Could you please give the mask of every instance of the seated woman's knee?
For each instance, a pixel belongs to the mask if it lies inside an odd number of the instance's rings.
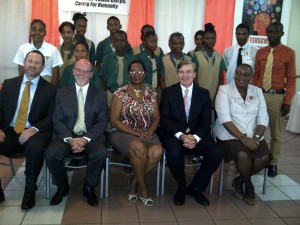
[[[145,146],[142,141],[134,140],[136,141],[132,141],[129,145],[129,155],[135,156],[141,158],[139,157],[143,157],[146,153],[145,149],[146,150]]]
[[[236,160],[245,160],[249,158],[249,156],[246,152],[242,151],[238,152],[235,156]]]
[[[151,148],[151,152],[150,150],[148,154],[149,156],[149,158],[151,158],[155,161],[159,161],[161,159],[162,155],[162,146],[158,144],[155,144],[157,145],[153,145]]]

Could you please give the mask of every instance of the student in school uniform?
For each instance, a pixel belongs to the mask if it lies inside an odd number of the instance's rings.
[[[144,63],[146,67],[146,72],[145,85],[146,85],[153,88],[153,89],[157,89],[158,85],[159,78],[162,73],[162,63],[161,59],[154,54],[154,52],[157,47],[157,37],[156,33],[152,31],[148,31],[144,36],[143,45],[145,46],[145,50],[136,55],[136,57]]]
[[[192,61],[191,57],[182,52],[183,49],[185,44],[184,40],[184,36],[180,33],[179,32],[175,32],[170,35],[169,42],[169,46],[171,50],[171,52],[167,55],[165,55],[162,59],[162,74],[160,77],[160,87],[163,89],[172,85],[176,83],[178,83],[177,74],[177,69],[176,69],[179,62],[183,60],[187,60]],[[194,56],[194,60],[196,64],[196,59]]]
[[[76,44],[76,42],[81,41],[85,41],[88,45],[89,49],[89,53],[88,58],[92,64],[93,65],[95,65],[96,56],[95,51],[95,44],[90,40],[85,37],[85,35],[87,28],[87,23],[88,21],[85,13],[81,14],[82,13],[75,13],[73,16],[72,20],[74,21],[75,30],[75,34],[73,38],[73,44]]]
[[[97,60],[97,64],[96,65],[99,72],[101,69],[101,64],[104,56],[105,56],[114,52],[116,50],[115,49],[112,42],[113,36],[114,33],[122,28],[122,26],[119,19],[117,17],[113,16],[112,16],[107,19],[107,29],[110,33],[110,36],[98,43],[96,51]],[[130,52],[131,51],[131,47],[129,43],[127,42],[126,48],[126,52]]]
[[[101,77],[103,77],[103,85],[105,90],[107,90],[108,98],[108,105],[112,97],[112,93],[120,87],[127,85],[129,83],[128,74],[128,69],[127,71],[128,66],[132,61],[137,59],[131,54],[126,51],[126,47],[128,43],[127,38],[127,33],[121,30],[117,30],[113,35],[113,44],[115,48],[115,52],[105,56],[103,59],[100,74]]]
[[[145,48],[143,44],[144,34],[148,32],[148,31],[152,31],[155,32],[155,31],[154,27],[148,24],[145,24],[141,29],[141,39],[142,43],[139,45],[132,48],[132,51],[133,55],[136,55],[140,53],[140,52],[145,50]],[[164,53],[162,49],[158,46],[157,47],[154,52],[156,56],[160,57],[161,59],[164,55]]]
[[[18,68],[19,76],[21,76],[25,73],[24,66],[24,60],[28,52],[35,50],[39,51],[44,55],[45,59],[45,66],[40,75],[46,80],[51,83],[55,85],[58,83],[59,73],[59,67],[63,65],[63,62],[58,51],[56,47],[44,41],[44,37],[46,36],[46,24],[42,20],[38,19],[34,19],[31,23],[30,28],[30,36],[31,42],[27,43],[20,46],[13,61],[14,63],[18,64]]]
[[[196,46],[196,48],[195,49],[188,52],[187,55],[191,57],[193,57],[195,53],[196,52],[200,51],[203,45],[203,36],[204,32],[203,30],[199,30],[195,33],[194,38],[194,42]]]

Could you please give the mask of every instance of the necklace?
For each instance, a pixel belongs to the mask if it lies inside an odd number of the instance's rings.
[[[135,92],[135,95],[138,99],[140,96],[141,91],[142,93],[143,87],[143,85],[141,89],[135,89],[130,85],[129,85],[134,92]]]

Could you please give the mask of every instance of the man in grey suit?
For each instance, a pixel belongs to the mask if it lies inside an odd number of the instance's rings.
[[[25,189],[21,207],[24,211],[31,208],[35,205],[35,192],[37,188],[36,182],[44,162],[44,150],[52,136],[52,117],[55,94],[55,87],[39,76],[45,65],[45,59],[42,53],[36,50],[28,52],[25,58],[24,63],[25,75],[5,80],[0,93],[0,155],[4,155],[10,157],[12,153],[24,152],[26,159],[26,170]],[[1,187],[1,179],[0,181],[0,202],[4,201],[5,197]]]
[[[74,65],[73,73],[75,80],[75,84],[58,90],[56,96],[53,116],[54,132],[54,138],[49,145],[45,153],[45,160],[58,186],[57,191],[51,199],[50,205],[58,205],[69,192],[69,187],[67,174],[63,162],[64,157],[71,153],[79,154],[85,152],[89,158],[85,175],[83,189],[83,194],[87,199],[88,204],[95,206],[98,204],[98,199],[94,192],[94,188],[97,184],[98,179],[105,163],[106,154],[105,145],[105,138],[104,133],[107,126],[107,98],[106,93],[95,87],[90,84],[90,80],[93,75],[92,64],[86,59],[81,59]]]

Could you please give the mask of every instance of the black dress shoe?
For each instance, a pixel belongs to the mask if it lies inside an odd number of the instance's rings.
[[[98,204],[98,199],[96,195],[95,196],[94,188],[90,186],[84,186],[82,191],[84,196],[87,198],[87,203],[92,206],[97,206]]]
[[[35,206],[35,191],[27,191],[25,190],[22,202],[21,209],[25,210],[30,209]]]
[[[174,204],[178,206],[183,205],[185,203],[186,189],[187,188],[178,188],[174,196]]]
[[[210,204],[209,200],[206,197],[202,192],[197,192],[193,189],[192,188],[188,188],[188,191],[187,191],[190,196],[194,196],[197,202],[202,205],[207,206],[211,205]]]
[[[70,187],[68,186],[70,185],[65,185],[63,186],[58,188],[56,193],[53,196],[50,201],[49,205],[56,205],[60,203],[63,199],[63,197],[68,195]]]
[[[278,174],[277,169],[277,165],[269,165],[268,170],[268,176],[270,177],[274,177]]]
[[[5,200],[5,196],[3,191],[1,187],[1,180],[0,182],[0,203],[4,201]]]

